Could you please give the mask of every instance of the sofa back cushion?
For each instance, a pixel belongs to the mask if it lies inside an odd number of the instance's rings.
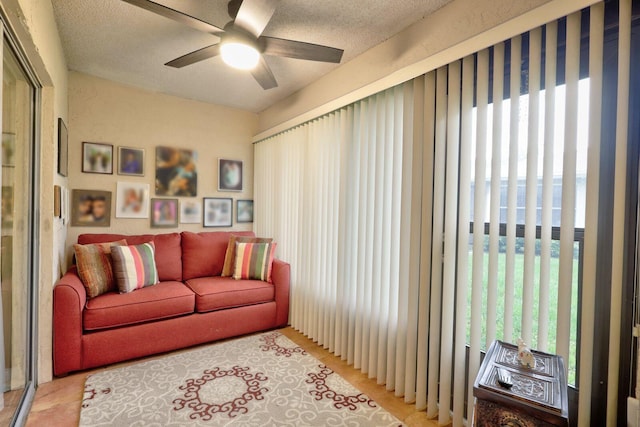
[[[82,234],[78,236],[78,244],[101,243],[108,242],[122,239],[126,239],[128,245],[136,245],[153,241],[155,246],[155,258],[159,281],[182,281],[182,259],[181,236],[179,233],[154,234],[138,235],[104,234]]]
[[[188,280],[201,277],[216,276],[220,276],[224,265],[225,257],[231,234],[238,236],[254,236],[254,232],[206,232],[194,233],[186,231],[182,233],[182,256],[183,254],[182,272],[183,280]]]

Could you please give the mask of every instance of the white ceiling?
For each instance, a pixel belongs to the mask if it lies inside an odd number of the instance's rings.
[[[266,58],[280,87],[264,91],[248,72],[231,69],[216,57],[179,69],[164,66],[166,62],[195,50],[218,42],[218,37],[198,31],[119,0],[52,0],[53,7],[69,69],[137,87],[187,98],[257,112],[294,93],[340,65],[268,56]],[[291,39],[344,49],[343,64],[372,47],[384,41],[444,5],[451,0],[281,0],[263,34],[268,36]],[[229,20],[226,0],[154,0],[222,28]]]

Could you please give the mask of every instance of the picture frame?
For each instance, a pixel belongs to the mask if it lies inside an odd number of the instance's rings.
[[[124,182],[118,181],[116,185],[116,218],[149,218],[149,213],[150,185],[146,183],[130,182]]]
[[[230,198],[203,198],[203,227],[232,227],[232,220],[233,200]]]
[[[158,196],[187,197],[195,197],[197,194],[197,170],[196,166],[197,158],[197,152],[193,150],[160,146],[156,148],[156,170],[155,193]]]
[[[14,196],[14,186],[1,186],[1,193],[2,211],[3,213],[1,221],[1,226],[2,230],[10,230],[13,228]]]
[[[16,135],[13,133],[2,132],[2,167],[15,167]]]
[[[58,174],[64,177],[68,177],[68,130],[62,118],[58,118]]]
[[[82,172],[86,173],[107,174],[113,174],[113,145],[103,143],[83,142],[82,147]]]
[[[237,200],[236,213],[236,223],[253,223],[253,200]]]
[[[112,194],[110,191],[94,190],[83,190],[77,189],[72,191],[71,204],[71,226],[102,227],[109,227],[111,214],[111,200]]]
[[[243,161],[218,158],[218,191],[240,192],[243,191]]]
[[[144,160],[145,150],[141,148],[118,146],[118,175],[140,176],[144,176]]]
[[[198,200],[182,199],[180,203],[180,217],[179,219],[180,223],[189,224],[200,224],[202,220],[202,203]]]
[[[156,228],[163,228],[178,227],[178,199],[153,198],[151,201],[151,227]]]
[[[53,214],[55,218],[61,218],[61,187],[58,185],[54,185],[54,205]]]

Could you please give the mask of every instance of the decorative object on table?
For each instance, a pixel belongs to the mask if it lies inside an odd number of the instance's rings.
[[[149,184],[132,182],[117,182],[116,199],[116,212],[115,216],[118,218],[149,218],[149,196],[150,188]]]
[[[253,223],[253,200],[237,200],[237,219],[236,219],[238,223]]]
[[[278,331],[247,336],[172,354],[89,375],[86,380],[79,422],[80,427],[100,425],[106,419],[110,425],[122,426],[151,424],[173,426],[183,425],[196,426],[228,425],[249,426],[273,425],[286,426],[310,425],[314,426],[337,425],[362,426],[399,426],[403,423],[327,366]]]
[[[155,198],[151,200],[151,227],[161,228],[162,227],[177,227],[178,223],[178,199],[161,199]]]
[[[178,196],[195,197],[197,194],[197,173],[196,169],[197,153],[192,150],[174,148],[173,147],[156,147],[156,195],[161,196]]]
[[[109,174],[113,174],[113,145],[109,144],[88,142],[83,142],[82,149],[82,172],[88,173]]]
[[[111,205],[111,199],[112,193],[108,191],[92,190],[72,190],[71,225],[74,226],[105,227],[110,226]]]
[[[202,205],[199,200],[185,199],[180,200],[180,223],[196,223],[198,224],[202,222],[202,214],[201,216],[202,209]]]
[[[533,369],[535,368],[535,359],[530,349],[520,337],[517,341],[518,347],[518,359],[522,366]]]
[[[123,175],[140,176],[144,176],[144,149],[119,146],[118,149],[118,174]]]
[[[63,187],[61,193],[61,214],[62,224],[64,225],[68,223],[69,219],[69,189],[65,187]]]
[[[562,357],[533,350],[529,350],[535,361],[534,368],[523,367],[519,359],[519,350],[517,346],[500,341],[494,341],[489,348],[480,368],[474,384],[475,408],[473,416],[473,425],[477,427],[490,427],[508,425],[531,427],[568,426],[568,408],[567,385]],[[506,385],[500,384],[507,378]]]
[[[230,227],[232,224],[232,198],[203,198],[203,208],[204,212],[203,219],[203,227]]]
[[[218,159],[218,191],[237,191],[239,192],[243,190],[243,162],[238,160]]]
[[[65,123],[62,118],[58,118],[58,174],[64,177],[68,177],[68,131]]]
[[[15,166],[15,141],[16,137],[14,133],[10,133],[2,132],[2,166],[13,167]]]
[[[61,217],[61,187],[58,185],[54,185],[54,201],[53,214],[55,218]]]

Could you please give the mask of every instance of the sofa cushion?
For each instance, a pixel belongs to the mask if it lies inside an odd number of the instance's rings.
[[[241,243],[272,243],[272,238],[248,237],[241,237],[234,234],[230,234],[229,240],[226,252],[225,257],[223,268],[221,276],[226,277],[232,277],[234,273],[235,268],[236,250],[236,242]]]
[[[126,245],[126,240],[122,240],[100,243],[83,245],[79,244],[74,244],[74,250],[77,263],[77,270],[89,298],[92,298],[116,289],[116,283],[113,272],[113,263],[111,249],[115,246]]]
[[[148,286],[156,285],[159,281],[154,255],[154,241],[137,245],[121,246],[117,246],[112,249],[113,267],[116,280],[120,293],[127,293]]]
[[[181,235],[178,233],[136,235],[106,234],[82,234],[78,236],[78,243],[82,244],[107,242],[122,239],[126,239],[128,245],[136,245],[153,241],[155,246],[155,258],[159,280],[162,281],[182,281],[182,258]]]
[[[187,280],[201,277],[216,276],[220,276],[222,272],[227,248],[231,232],[206,232],[194,233],[186,231],[182,233],[182,251],[183,259],[182,266],[183,270],[182,272],[183,280]],[[241,236],[254,236],[253,232],[233,232],[234,235]]]
[[[124,294],[113,292],[101,295],[87,302],[83,315],[84,330],[99,330],[152,321],[193,313],[195,304],[195,297],[193,292],[181,282],[167,281],[153,286],[140,289],[135,292]]]
[[[251,280],[238,281],[231,278],[219,277],[208,277],[192,279],[186,282],[187,286],[195,293],[195,308],[196,312],[206,312],[273,301],[275,297],[275,290],[273,285],[263,281]]]
[[[277,243],[239,243],[236,243],[236,257],[233,278],[237,280],[248,279],[262,280],[271,283],[271,272],[273,259]]]

